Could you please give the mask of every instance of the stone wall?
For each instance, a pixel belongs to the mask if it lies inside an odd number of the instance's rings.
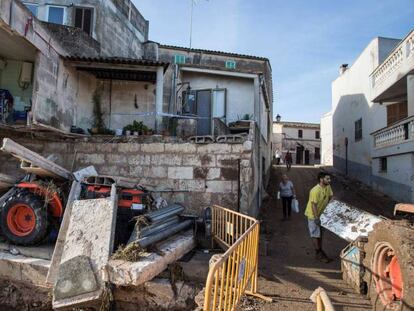
[[[240,196],[240,211],[253,215],[257,214],[258,210],[255,205],[257,185],[256,159],[253,158],[254,145],[252,140],[247,140],[242,143],[232,144],[203,144],[160,142],[144,143],[131,142],[123,143],[116,143],[60,141],[33,140],[10,137],[25,146],[45,156],[52,154],[57,157],[57,163],[70,170],[73,164],[74,170],[88,166],[93,164],[99,173],[138,179],[139,183],[152,189],[163,190],[154,194],[164,198],[170,202],[179,202],[186,206],[188,213],[199,214],[203,208],[213,204],[218,204],[235,210],[239,209],[238,198]],[[21,177],[22,173],[18,168],[19,163],[8,155],[0,154],[0,172]]]

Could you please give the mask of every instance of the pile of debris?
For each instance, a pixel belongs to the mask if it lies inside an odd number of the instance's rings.
[[[120,177],[100,176],[93,166],[88,167],[73,173],[61,167],[52,161],[6,138],[3,142],[1,150],[21,160],[20,168],[27,173],[23,179],[14,181],[7,176],[0,176],[0,188],[7,191],[0,199],[1,230],[8,241],[16,245],[35,246],[47,240],[57,240],[46,279],[47,284],[53,288],[53,308],[67,308],[92,306],[106,297],[110,283],[121,286],[137,286],[152,279],[195,246],[194,232],[190,228],[194,226],[194,218],[183,216],[184,207],[177,204],[159,204],[147,189],[133,181]],[[159,247],[160,251],[151,253],[151,247]],[[146,258],[140,258],[144,249],[147,253]],[[126,280],[125,273],[133,278]]]

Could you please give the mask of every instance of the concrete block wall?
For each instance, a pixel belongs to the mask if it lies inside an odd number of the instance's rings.
[[[21,144],[45,156],[52,154],[57,157],[57,163],[70,170],[74,163],[74,170],[88,166],[93,164],[99,173],[138,179],[140,184],[159,190],[174,190],[174,192],[158,192],[154,196],[160,196],[171,202],[178,202],[186,206],[186,212],[198,215],[205,207],[216,204],[235,210],[239,209],[243,212],[253,215],[257,213],[256,208],[251,205],[255,202],[257,185],[255,181],[258,173],[255,168],[253,156],[253,145],[250,140],[236,144],[218,144],[166,143],[162,142],[144,143],[108,143],[48,141],[22,139],[10,137]],[[22,176],[22,171],[18,169],[19,162],[7,155],[0,153],[0,172],[17,176]],[[240,192],[240,208],[237,202]]]

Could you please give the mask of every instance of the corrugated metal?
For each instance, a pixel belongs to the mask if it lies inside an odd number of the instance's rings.
[[[128,58],[116,57],[87,57],[73,56],[64,57],[66,61],[80,62],[91,63],[97,63],[120,64],[137,65],[148,66],[162,66],[166,69],[169,65],[169,62],[163,62],[141,59]]]

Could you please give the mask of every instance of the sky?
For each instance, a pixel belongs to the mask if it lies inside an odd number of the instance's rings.
[[[331,83],[338,75],[339,65],[346,63],[351,65],[372,39],[379,36],[403,39],[414,27],[414,0],[195,0],[193,14],[192,47],[206,49],[267,57],[271,62],[273,78],[274,100],[274,115],[280,114],[284,121],[319,122],[321,115],[331,110]],[[133,0],[138,9],[149,22],[149,39],[164,44],[189,47],[191,0]]]

